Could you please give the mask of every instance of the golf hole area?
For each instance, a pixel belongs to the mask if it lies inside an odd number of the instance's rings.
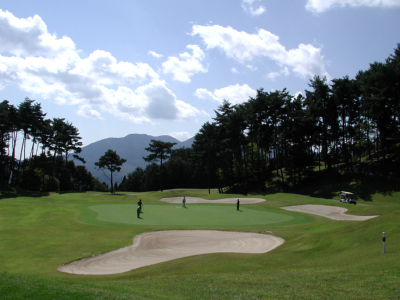
[[[219,204],[196,204],[188,205],[184,209],[181,204],[159,205],[144,205],[142,213],[139,220],[136,213],[137,205],[133,204],[105,204],[88,206],[85,209],[88,217],[84,218],[86,223],[95,223],[102,222],[118,224],[131,225],[185,226],[226,227],[254,226],[265,225],[275,226],[308,223],[314,222],[315,218],[309,215],[301,215],[285,211],[256,209],[248,206],[241,206],[239,212],[236,208],[236,205]]]

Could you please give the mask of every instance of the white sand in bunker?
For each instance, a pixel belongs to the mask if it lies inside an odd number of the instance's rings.
[[[348,215],[344,213],[348,210],[341,207],[322,205],[314,205],[308,204],[310,205],[302,205],[282,207],[281,208],[286,210],[306,213],[313,214],[321,216],[335,220],[356,221],[362,221],[377,217],[379,215],[365,216]]]
[[[194,197],[185,197],[186,201],[186,204],[197,203],[223,203],[236,204],[238,199],[239,199],[241,205],[242,204],[251,204],[258,203],[266,201],[265,199],[258,198],[227,198],[215,200],[207,200],[202,198]],[[182,201],[183,197],[172,197],[168,198],[164,198],[160,199],[160,201],[172,203],[182,203]]]
[[[218,231],[204,231],[200,230],[188,231],[163,231],[144,233],[136,236],[133,241],[133,245],[100,255],[76,261],[59,267],[58,270],[65,273],[89,275],[101,275],[123,273],[134,269],[167,261],[184,257],[212,253],[243,253],[258,254],[265,253],[274,249],[284,243],[283,239],[274,236],[255,233],[232,232]]]

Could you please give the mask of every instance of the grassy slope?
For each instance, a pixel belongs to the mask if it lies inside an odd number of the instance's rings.
[[[56,272],[57,265],[88,255],[101,253],[129,245],[136,234],[159,229],[185,229],[185,226],[117,226],[101,222],[90,225],[82,214],[78,206],[114,203],[136,203],[140,197],[148,204],[159,204],[158,198],[187,195],[213,199],[221,197],[214,190],[210,196],[206,191],[189,190],[147,194],[140,196],[107,196],[92,194],[66,194],[41,197],[0,198],[0,294],[3,299],[192,299],[377,299],[400,299],[400,243],[398,236],[400,193],[395,191],[385,195],[377,194],[369,196],[373,206],[354,206],[293,194],[276,194],[265,196],[266,202],[254,205],[261,209],[277,208],[281,206],[311,203],[343,206],[349,209],[349,213],[362,215],[379,214],[381,217],[362,222],[341,222],[315,216],[316,222],[312,223],[284,226],[267,226],[235,227],[234,230],[257,232],[270,231],[286,240],[285,244],[269,253],[260,255],[234,254],[212,254],[189,257],[131,271],[123,274],[106,276],[78,276]],[[382,254],[381,231],[387,232],[387,254]],[[234,195],[223,195],[223,197],[237,197]]]

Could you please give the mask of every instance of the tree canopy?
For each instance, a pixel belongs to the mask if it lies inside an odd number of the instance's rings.
[[[163,188],[163,161],[164,161],[169,158],[172,151],[172,148],[176,143],[157,141],[159,140],[151,140],[148,147],[144,149],[150,153],[147,157],[143,157],[144,160],[148,162],[153,162],[160,161],[160,189],[162,192]]]
[[[113,174],[115,171],[119,171],[121,170],[121,166],[126,162],[126,159],[120,158],[120,157],[116,152],[111,149],[110,149],[106,151],[104,155],[100,157],[98,162],[95,162],[95,165],[100,169],[108,169],[110,172],[111,192],[112,194],[114,190],[113,179]]]

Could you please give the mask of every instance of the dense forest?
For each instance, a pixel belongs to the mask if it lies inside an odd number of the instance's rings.
[[[78,129],[69,122],[62,118],[45,119],[46,114],[42,110],[41,105],[33,100],[27,98],[16,107],[10,104],[7,100],[0,102],[0,184],[4,187],[9,185],[27,190],[44,191],[93,190],[107,190],[106,184],[100,182],[83,166],[75,166],[74,162],[69,159],[71,154],[76,159],[83,160],[77,155],[81,150],[81,143]]]
[[[170,159],[164,164],[163,171],[155,162],[144,169],[138,168],[124,179],[119,188],[121,190],[143,191],[160,189],[159,176],[164,177],[164,188],[192,187],[197,188],[218,187],[221,191],[225,188],[262,189],[273,183],[279,183],[288,186],[294,186],[314,176],[323,170],[338,170],[345,172],[394,178],[400,178],[399,158],[400,118],[400,43],[393,53],[383,62],[372,63],[368,70],[358,72],[354,80],[347,77],[332,79],[329,84],[327,79],[316,76],[309,81],[309,87],[303,95],[292,96],[286,89],[269,92],[259,89],[255,98],[251,98],[245,103],[233,105],[226,99],[215,112],[214,123],[206,122],[196,135],[192,149],[173,150]]]
[[[329,80],[316,76],[310,80],[308,89],[302,94],[293,96],[286,89],[267,92],[262,89],[257,90],[257,96],[244,103],[232,105],[227,98],[215,111],[214,121],[203,124],[196,136],[192,148],[173,149],[163,165],[154,162],[127,175],[120,184],[115,186],[119,191],[142,191],[177,188],[218,188],[221,192],[227,189],[245,191],[264,189],[272,185],[294,186],[316,176],[321,170],[373,175],[394,179],[400,179],[399,155],[400,121],[400,43],[393,53],[383,62],[372,63],[368,70],[358,72],[354,79],[347,77]],[[47,191],[54,190],[107,190],[106,184],[100,182],[83,166],[75,166],[70,156],[78,160],[82,145],[78,129],[62,118],[46,119],[40,105],[27,97],[17,108],[5,100],[0,103],[0,183],[31,190]]]

